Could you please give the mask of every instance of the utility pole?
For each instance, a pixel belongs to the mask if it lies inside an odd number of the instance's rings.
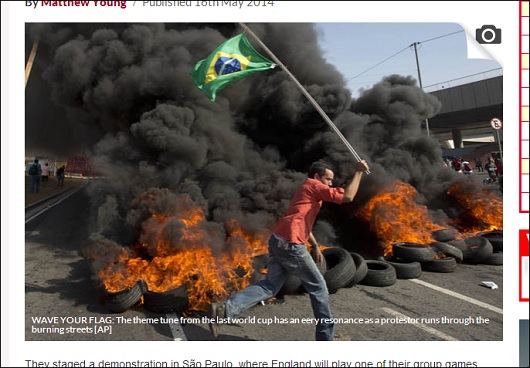
[[[409,46],[414,46],[415,55],[417,67],[418,77],[419,85],[422,90],[423,90],[421,75],[419,61],[417,47],[418,44],[419,46],[419,42],[415,42]],[[425,120],[427,135],[430,136],[429,125],[428,118],[425,119]]]

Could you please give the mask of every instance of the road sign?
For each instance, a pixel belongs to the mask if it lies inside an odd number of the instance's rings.
[[[492,120],[491,118],[491,126],[496,130],[498,130],[502,128],[502,122],[501,120],[497,118],[493,118]]]

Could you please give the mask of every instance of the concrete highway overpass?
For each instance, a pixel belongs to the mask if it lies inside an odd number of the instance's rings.
[[[438,114],[428,120],[429,131],[430,135],[435,137],[446,149],[446,141],[453,141],[455,148],[463,148],[467,141],[477,140],[481,138],[496,140],[497,135],[491,124],[491,119],[495,117],[503,121],[503,76],[499,76],[458,86],[430,92],[430,94],[435,96],[442,102],[442,107]],[[502,128],[498,133],[502,144]]]

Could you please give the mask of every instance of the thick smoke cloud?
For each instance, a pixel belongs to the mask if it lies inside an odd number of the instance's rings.
[[[220,235],[210,243],[222,248],[224,223],[235,218],[247,232],[267,233],[276,219],[283,213],[294,191],[304,178],[311,162],[322,158],[334,165],[339,185],[347,180],[356,161],[302,93],[280,68],[254,75],[224,89],[213,104],[192,82],[189,73],[194,64],[205,57],[227,38],[242,31],[234,24],[28,24],[27,29],[27,55],[35,39],[39,41],[39,51],[26,92],[26,144],[28,149],[63,154],[87,154],[104,178],[89,185],[94,217],[93,234],[98,243],[155,242],[145,228],[154,224],[149,211],[173,213],[181,206],[196,205],[203,209],[212,234]],[[389,76],[354,100],[346,88],[343,76],[322,57],[313,24],[292,24],[253,24],[249,25],[306,88],[348,139],[361,157],[370,163],[372,174],[364,177],[353,210],[379,191],[383,185],[397,179],[414,185],[422,201],[435,205],[451,183],[459,179],[457,174],[442,168],[439,144],[427,136],[421,124],[440,110],[440,102],[417,87],[416,80],[409,76]],[[321,222],[314,231],[323,239],[346,247],[344,221],[349,222],[348,228],[363,229],[351,224],[356,218],[337,219],[336,211],[323,209]],[[176,243],[183,239],[177,220],[156,233]],[[139,202],[147,193],[153,197],[150,208]],[[433,212],[443,213],[443,209],[434,207]]]

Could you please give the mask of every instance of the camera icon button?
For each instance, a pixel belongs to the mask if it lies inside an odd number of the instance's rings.
[[[498,28],[493,25],[484,25],[480,28],[476,29],[476,39],[478,43],[483,44],[500,44],[501,42],[502,30]]]

